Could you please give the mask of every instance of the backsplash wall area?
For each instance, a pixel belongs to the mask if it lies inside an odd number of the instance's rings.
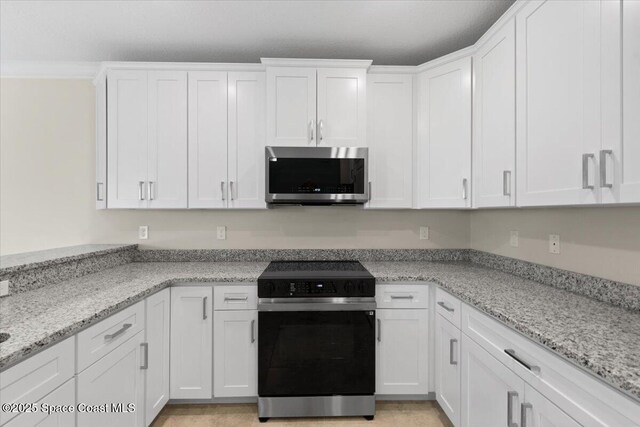
[[[94,206],[95,146],[95,97],[93,84],[88,80],[1,79],[0,163],[0,253],[6,254],[87,243],[140,243],[142,248],[275,248],[471,248],[625,282],[640,283],[640,264],[637,259],[640,248],[640,207],[527,209],[467,211],[435,210],[369,211],[352,208],[291,208],[260,211],[115,211],[97,211]],[[548,254],[548,233],[561,235],[561,254]],[[149,240],[137,240],[138,225],[149,225]],[[519,230],[519,248],[509,247],[510,230]],[[227,240],[216,240],[216,226],[227,226]],[[430,240],[419,240],[419,226],[429,226]]]

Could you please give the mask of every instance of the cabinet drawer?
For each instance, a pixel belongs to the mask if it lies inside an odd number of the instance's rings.
[[[458,328],[460,328],[461,322],[461,304],[460,300],[439,288],[437,286],[435,296],[436,300],[436,312],[449,321]]]
[[[229,286],[214,286],[214,310],[253,310],[257,309],[257,285],[231,285]]]
[[[411,283],[409,284],[382,284],[376,286],[376,298],[377,308],[428,308],[428,297],[429,285],[420,283]]]
[[[59,343],[0,373],[0,394],[2,403],[33,403],[39,400],[68,380],[74,375],[74,338],[70,337]],[[19,414],[10,412],[0,411],[0,424],[4,424]]]
[[[77,372],[81,372],[95,362],[107,354],[140,331],[144,329],[144,301],[141,301],[80,332],[77,336]]]

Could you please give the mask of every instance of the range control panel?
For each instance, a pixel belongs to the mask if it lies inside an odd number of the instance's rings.
[[[293,298],[308,297],[371,297],[375,296],[375,279],[347,280],[289,280],[279,279],[277,280],[258,280],[258,296],[261,298],[285,298],[289,297]]]

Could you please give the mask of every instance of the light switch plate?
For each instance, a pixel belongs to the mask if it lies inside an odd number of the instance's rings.
[[[148,226],[139,226],[138,237],[139,239],[143,239],[144,240],[148,239]]]
[[[0,297],[6,296],[9,295],[9,280],[5,280],[0,282]]]
[[[519,245],[519,232],[517,231],[510,231],[510,246],[513,247],[518,247]]]
[[[226,226],[218,226],[217,229],[217,239],[220,240],[225,240],[226,238]]]
[[[560,236],[555,234],[550,234],[549,237],[549,253],[556,254],[560,254]]]
[[[420,240],[428,240],[429,238],[429,227],[425,226],[421,226],[420,229]]]

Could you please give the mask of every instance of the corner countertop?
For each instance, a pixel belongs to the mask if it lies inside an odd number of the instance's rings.
[[[585,369],[633,397],[640,400],[640,314],[559,289],[467,262],[385,262],[367,261],[362,263],[375,276],[378,283],[405,281],[427,281],[436,283],[465,302],[484,312]],[[157,263],[130,263],[53,285],[0,299],[0,331],[10,333],[12,337],[0,345],[0,370],[4,370],[28,356],[64,339],[163,288],[179,282],[199,282],[254,283],[269,263],[263,262],[161,262]]]

